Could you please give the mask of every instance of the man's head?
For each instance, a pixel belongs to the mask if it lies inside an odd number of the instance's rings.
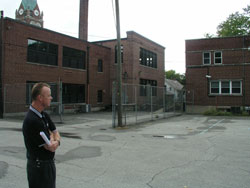
[[[32,91],[32,95],[31,93],[32,101],[32,102],[36,102],[37,104],[37,102],[44,108],[48,107],[48,105],[49,107],[52,99],[50,87],[48,84],[44,83],[37,83],[33,86]]]

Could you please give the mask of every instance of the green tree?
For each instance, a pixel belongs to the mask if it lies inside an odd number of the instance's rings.
[[[235,12],[237,13],[232,14],[228,17],[226,21],[222,22],[217,28],[217,33],[218,37],[222,37],[235,36],[249,35],[250,33],[250,5],[248,5],[246,9],[245,7],[243,10],[243,13]]]
[[[219,37],[227,37],[236,36],[249,35],[250,33],[250,5],[246,5],[248,6],[245,8],[243,8],[243,13],[238,12],[238,11],[232,14],[230,14],[228,18],[217,26],[217,35],[214,35],[209,33],[205,33],[204,37],[208,38]]]
[[[214,34],[206,33],[204,35],[205,38],[212,38],[216,37]]]
[[[183,85],[185,85],[185,79],[186,81],[185,74],[180,74],[175,72],[175,70],[170,70],[165,72],[166,79],[177,80],[178,81]]]

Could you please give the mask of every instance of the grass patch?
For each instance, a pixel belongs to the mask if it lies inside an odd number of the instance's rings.
[[[212,110],[208,110],[203,113],[203,115],[212,116],[250,116],[250,114],[246,111],[242,111],[239,113],[235,113],[223,111],[216,109],[210,109]]]
[[[203,113],[203,115],[212,116],[232,116],[233,115],[232,112],[229,112],[221,111],[214,109],[210,109],[212,110],[208,110]]]

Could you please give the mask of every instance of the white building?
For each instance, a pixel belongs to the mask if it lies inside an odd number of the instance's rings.
[[[165,79],[165,83],[166,91],[167,95],[174,95],[174,99],[177,100],[182,99],[183,95],[183,85],[181,84],[176,80]]]

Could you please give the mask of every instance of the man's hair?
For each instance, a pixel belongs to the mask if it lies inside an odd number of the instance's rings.
[[[47,87],[50,88],[50,86],[46,83],[39,82],[41,83],[37,83],[33,86],[31,95],[32,99],[32,101],[36,100],[37,96],[40,95],[43,87]]]

